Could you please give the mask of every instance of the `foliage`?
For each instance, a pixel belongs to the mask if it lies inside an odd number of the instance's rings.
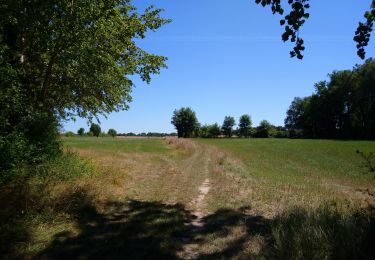
[[[355,33],[354,40],[358,44],[356,45],[357,49],[357,55],[362,59],[366,58],[365,57],[365,47],[367,46],[370,39],[370,36],[373,29],[373,25],[375,18],[375,0],[372,0],[371,9],[371,10],[365,12],[364,16],[366,20],[366,22],[365,23],[359,22],[359,24]]]
[[[93,135],[94,136],[99,137],[99,136],[101,133],[101,129],[99,125],[94,123],[92,123],[90,127],[90,131]]]
[[[351,71],[335,71],[329,75],[330,82],[322,81],[315,85],[316,90],[313,95],[303,98],[295,98],[288,109],[285,124],[286,128],[291,132],[295,132],[302,131],[304,137],[313,138],[339,138],[362,139],[375,139],[375,60],[369,59],[362,65],[358,65]]]
[[[249,137],[251,133],[251,128],[252,124],[251,117],[249,115],[245,114],[241,116],[239,120],[239,136],[244,137]]]
[[[280,25],[284,27],[284,32],[282,35],[282,40],[294,43],[293,49],[290,53],[291,57],[296,57],[299,59],[303,58],[302,52],[305,50],[303,39],[299,35],[299,31],[309,17],[310,15],[307,11],[310,7],[309,0],[288,0],[288,4],[291,11],[280,20]],[[355,33],[354,40],[357,44],[357,54],[361,59],[365,59],[365,46],[367,46],[370,39],[370,34],[372,31],[373,23],[375,19],[375,0],[372,0],[370,10],[366,12],[364,16],[367,21],[364,23],[360,22]],[[284,9],[281,4],[281,0],[255,0],[256,4],[260,4],[264,7],[270,4],[273,15],[276,13],[284,16]]]
[[[177,131],[178,137],[182,137],[186,138],[191,137],[194,131],[199,128],[199,124],[195,113],[191,108],[187,107],[183,107],[178,110],[174,110],[171,122],[175,127]]]
[[[59,148],[57,139],[60,120],[78,116],[90,119],[100,114],[106,115],[111,112],[126,109],[131,99],[130,94],[133,84],[128,75],[136,74],[149,83],[151,74],[158,73],[165,65],[166,57],[149,54],[137,46],[135,40],[144,38],[148,31],[154,31],[169,21],[159,17],[162,10],[149,7],[142,13],[138,13],[128,0],[69,1],[53,0],[39,0],[31,1],[15,0],[3,2],[0,6],[0,77],[0,144],[1,174],[5,174],[16,167],[38,163],[58,153]]]
[[[267,138],[271,136],[272,136],[273,133],[275,133],[274,127],[266,120],[262,120],[259,125],[256,129],[255,137]]]
[[[77,133],[79,136],[83,136],[85,132],[84,128],[80,128],[77,132]]]
[[[200,137],[205,138],[216,138],[220,135],[221,131],[220,127],[216,122],[215,124],[207,125],[203,125],[200,130]]]
[[[107,134],[112,137],[116,137],[117,135],[117,131],[114,129],[109,129]]]
[[[74,137],[75,135],[73,132],[69,131],[65,133],[65,136],[68,137]]]
[[[226,137],[231,137],[233,134],[233,128],[235,124],[235,119],[233,117],[229,116],[225,116],[221,129],[223,133]]]

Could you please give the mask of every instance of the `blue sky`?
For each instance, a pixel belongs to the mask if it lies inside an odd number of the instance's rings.
[[[280,16],[272,15],[269,9],[256,5],[254,0],[237,0],[233,1],[215,0],[163,0],[157,1],[137,0],[133,3],[141,10],[151,4],[166,9],[163,16],[174,21],[154,33],[149,33],[147,38],[139,42],[139,46],[152,53],[168,56],[168,69],[162,70],[160,75],[154,75],[150,86],[136,79],[129,110],[110,114],[107,119],[101,118],[101,126],[104,131],[114,127],[118,132],[173,132],[174,128],[170,123],[173,110],[185,106],[190,106],[196,113],[200,123],[221,123],[226,115],[234,116],[238,122],[239,116],[246,113],[251,115],[254,125],[265,119],[276,125],[283,125],[286,111],[294,97],[310,95],[314,90],[314,83],[327,79],[327,74],[334,70],[351,69],[354,65],[362,62],[356,55],[355,44],[352,39],[359,21],[363,21],[363,15],[370,5],[371,0],[347,0],[311,1],[310,16],[299,34],[304,38],[306,47],[303,60],[291,59],[289,55],[292,45],[281,41],[282,28],[279,24]],[[76,131],[81,127],[88,129],[87,120],[78,118],[75,122],[71,121],[63,123],[64,131]],[[375,57],[375,34],[367,49],[367,57]]]

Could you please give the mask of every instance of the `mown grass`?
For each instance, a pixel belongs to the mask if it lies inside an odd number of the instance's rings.
[[[247,166],[247,172],[253,175],[266,176],[280,180],[285,180],[289,181],[289,178],[310,176],[317,177],[348,179],[368,181],[373,177],[367,174],[368,170],[363,165],[363,159],[356,152],[356,150],[367,152],[375,151],[375,142],[371,141],[346,141],[324,140],[281,139],[273,139],[199,139],[200,142],[213,145],[231,152],[234,155],[242,160]]]
[[[81,149],[91,149],[97,151],[109,152],[116,153],[148,153],[167,154],[171,150],[165,143],[162,138],[122,138],[102,137],[98,138],[94,137],[63,137],[62,140],[66,146]]]

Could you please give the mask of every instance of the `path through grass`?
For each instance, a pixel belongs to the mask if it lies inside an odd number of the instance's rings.
[[[371,151],[375,146],[374,142],[355,142],[259,139],[255,140],[229,139],[217,140],[196,140],[145,138],[92,138],[63,138],[64,145],[92,163],[97,173],[60,181],[39,182],[38,186],[30,182],[26,183],[31,189],[22,189],[25,194],[18,200],[34,206],[20,208],[18,223],[19,229],[13,243],[6,256],[52,258],[89,258],[98,257],[117,258],[121,257],[142,258],[158,257],[163,258],[276,258],[302,258],[317,254],[323,258],[338,257],[343,254],[372,258],[375,254],[369,245],[374,241],[374,223],[373,198],[374,181],[372,176],[366,174],[356,150]],[[13,222],[1,227],[3,231],[12,231]],[[290,222],[296,223],[296,229],[290,229]],[[306,243],[316,246],[307,250]],[[344,247],[345,242],[353,247]],[[0,201],[7,201],[4,195]],[[8,189],[11,196],[12,189]]]

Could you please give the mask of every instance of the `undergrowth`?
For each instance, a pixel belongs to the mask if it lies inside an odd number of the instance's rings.
[[[77,207],[81,207],[89,197],[93,200],[93,196],[85,186],[86,182],[80,183],[76,181],[86,178],[90,178],[98,174],[96,168],[90,160],[83,159],[77,154],[69,150],[67,150],[59,156],[32,168],[27,168],[20,169],[20,174],[15,175],[11,180],[1,183],[0,188],[0,242],[0,258],[15,257],[23,257],[32,255],[43,248],[57,230],[66,228],[71,222],[71,215],[66,212],[73,212]]]
[[[373,208],[363,209],[351,209],[336,203],[326,203],[315,209],[310,209],[298,207],[294,207],[287,210],[282,213],[275,218],[272,225],[272,235],[274,240],[277,258],[284,259],[375,259],[375,251],[373,247],[375,243],[375,212]]]

